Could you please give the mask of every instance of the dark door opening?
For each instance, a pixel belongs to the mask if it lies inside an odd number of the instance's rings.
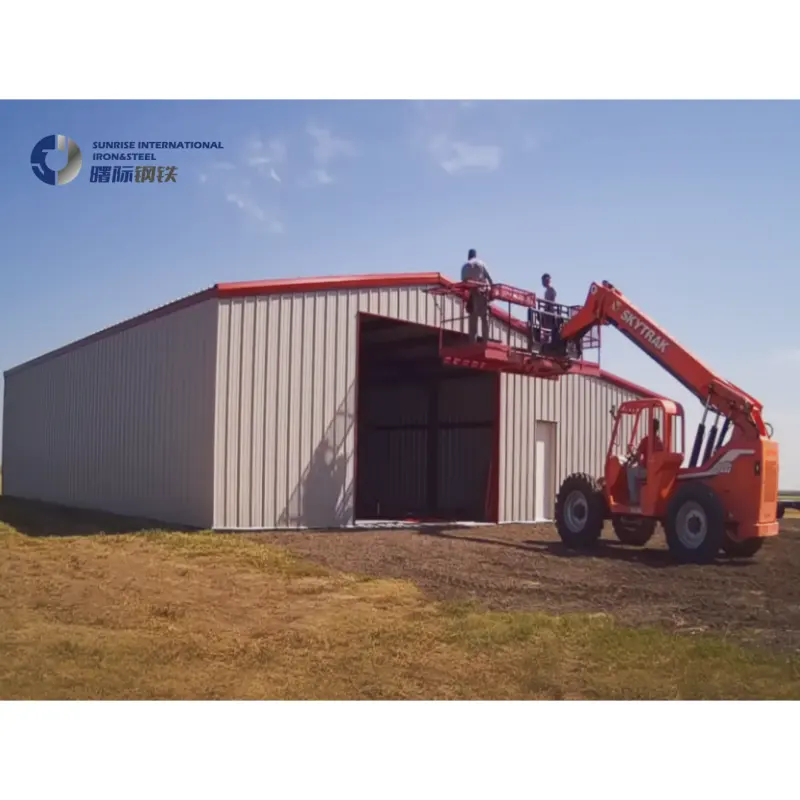
[[[499,374],[443,366],[438,353],[438,330],[361,313],[359,323],[356,478],[355,516],[357,520],[391,520],[496,521]]]

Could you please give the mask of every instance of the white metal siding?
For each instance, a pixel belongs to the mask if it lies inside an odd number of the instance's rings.
[[[357,342],[357,313],[365,312],[430,326],[462,314],[462,302],[450,296],[435,298],[420,288],[407,287],[386,289],[327,291],[220,300],[215,457],[214,525],[218,528],[254,528],[338,526],[353,523]],[[492,323],[493,336],[500,336],[504,329],[496,320]],[[447,323],[445,327],[466,331],[466,323]]]
[[[534,428],[536,420],[557,423],[557,439],[555,473],[557,487],[566,475],[579,471],[601,476],[613,426],[611,407],[639,397],[599,379],[576,375],[569,375],[553,381],[516,375],[501,375],[500,495],[499,510],[500,522],[534,520],[535,510],[534,484],[535,480],[535,462]]]
[[[210,526],[212,520],[214,380],[217,322],[217,301],[212,299],[121,331],[6,374],[4,397],[3,490],[8,495],[189,525]]]

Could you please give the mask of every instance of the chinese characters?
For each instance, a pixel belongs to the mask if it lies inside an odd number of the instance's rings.
[[[177,173],[177,166],[138,166],[134,167],[120,166],[91,166],[90,182],[95,183],[176,183]]]

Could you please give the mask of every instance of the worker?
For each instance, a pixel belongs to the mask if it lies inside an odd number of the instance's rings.
[[[552,287],[551,276],[546,272],[542,277],[542,285],[545,290],[544,298],[547,303],[554,304],[556,300],[556,290]]]
[[[462,267],[461,274],[461,282],[473,284],[470,288],[466,308],[469,315],[468,326],[469,339],[470,343],[475,343],[477,339],[478,320],[481,320],[482,338],[485,343],[489,340],[489,307],[490,303],[489,290],[492,285],[492,279],[484,262],[477,258],[477,253],[475,249],[469,249],[468,258]]]
[[[550,275],[546,273],[542,275],[541,282],[544,289],[544,299],[541,327],[549,332],[549,335],[544,338],[548,341],[553,342],[554,338],[554,334],[557,330],[557,319],[555,313],[555,303],[557,294],[552,284]]]
[[[627,472],[630,506],[640,506],[640,484],[646,483],[647,477],[646,464],[649,446],[649,452],[663,451],[663,443],[659,436],[659,419],[652,419],[652,434],[643,437],[636,451],[630,458],[627,465]]]

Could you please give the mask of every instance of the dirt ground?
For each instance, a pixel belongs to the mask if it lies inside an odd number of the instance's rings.
[[[363,575],[411,580],[436,600],[474,601],[493,610],[545,611],[557,614],[571,612],[607,612],[626,625],[661,625],[684,632],[716,631],[731,635],[739,641],[763,644],[800,653],[800,517],[783,520],[781,536],[766,542],[761,552],[751,560],[732,561],[723,557],[709,566],[677,565],[670,559],[660,530],[646,548],[626,547],[616,543],[610,530],[592,555],[571,553],[562,547],[552,525],[517,525],[441,529],[238,534],[285,547],[293,553],[330,568]],[[151,522],[56,508],[0,497],[0,520],[28,536],[72,536],[96,533],[126,533],[165,527]]]
[[[410,579],[438,600],[474,600],[493,609],[555,612],[608,612],[625,624],[664,626],[689,633],[710,630],[728,634],[739,640],[800,652],[800,518],[783,520],[781,536],[767,542],[754,559],[733,561],[723,557],[710,566],[676,565],[670,558],[660,529],[645,549],[618,545],[610,531],[606,532],[599,548],[591,555],[572,553],[563,548],[552,525],[514,525],[470,528],[332,533],[291,533],[257,534],[257,538],[289,548],[292,552],[332,568],[374,576]]]

